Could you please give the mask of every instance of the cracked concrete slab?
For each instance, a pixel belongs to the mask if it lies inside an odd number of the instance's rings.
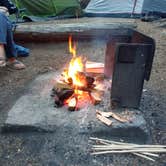
[[[129,122],[125,123],[121,123],[113,119],[112,118],[113,124],[109,127],[97,120],[95,110],[97,109],[102,110],[108,107],[108,102],[103,103],[97,106],[90,106],[79,111],[72,112],[68,111],[65,107],[59,108],[55,108],[53,100],[50,96],[51,90],[56,79],[59,75],[59,72],[51,72],[37,77],[34,81],[30,84],[22,95],[13,106],[9,112],[5,123],[3,127],[3,131],[14,132],[38,131],[55,132],[61,130],[59,129],[73,131],[79,134],[84,134],[96,136],[117,137],[126,137],[130,139],[138,139],[142,142],[146,142],[148,139],[149,133],[146,122],[141,112],[137,110],[124,110],[122,111],[116,110],[121,114],[126,117],[130,117],[130,120],[132,120],[132,123]]]

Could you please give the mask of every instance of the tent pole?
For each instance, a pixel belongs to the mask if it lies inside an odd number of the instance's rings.
[[[132,12],[131,16],[132,15],[133,15],[135,11],[136,3],[137,5],[137,0],[134,0],[134,4]]]

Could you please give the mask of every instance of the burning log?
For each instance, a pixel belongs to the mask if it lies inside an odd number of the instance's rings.
[[[105,85],[101,85],[104,83],[104,79],[102,78],[95,79],[95,77],[88,74],[85,72],[91,72],[92,75],[93,75],[91,71],[94,70],[100,70],[100,72],[94,72],[97,73],[104,73],[104,65],[103,63],[91,62],[86,62],[86,59],[80,56],[77,56],[76,51],[76,44],[72,42],[72,36],[69,36],[69,51],[72,55],[72,59],[70,61],[68,66],[63,72],[60,79],[54,86],[51,96],[54,97],[55,102],[55,106],[58,107],[65,105],[69,106],[68,107],[68,110],[72,111],[77,110],[80,108],[82,108],[88,104],[98,104],[101,100],[101,98],[105,89]]]
[[[67,89],[72,90],[76,88],[77,90],[89,92],[96,92],[103,93],[103,92],[93,88],[95,88],[95,84],[94,86],[92,83],[94,78],[88,77],[86,78],[89,79],[89,84],[91,84],[91,85],[88,86],[90,87],[83,86],[79,86],[69,85],[68,83],[64,82],[57,82],[54,86],[52,90],[54,95],[55,92],[57,92],[57,93]]]
[[[72,85],[73,83],[73,81],[71,77],[67,79],[68,83],[68,85]]]
[[[70,103],[73,103],[73,101],[74,100],[78,101],[77,100],[77,95],[74,95],[75,91],[75,89],[81,93],[85,95],[86,94],[87,97],[85,97],[79,100],[84,100],[85,98],[89,98],[90,101],[91,99],[91,103],[95,104],[99,104],[101,102],[102,98],[104,92],[100,90],[94,88],[96,87],[92,86],[94,81],[94,78],[87,76],[86,78],[89,82],[89,87],[75,87],[66,83],[66,82],[59,81],[55,83],[53,90],[52,88],[52,93],[51,95],[54,99],[55,103],[55,107],[61,107],[66,104],[66,100],[68,100],[67,106],[68,104],[68,110],[73,111],[77,109],[75,105],[70,106]],[[73,99],[72,98],[73,94],[75,97],[75,99]],[[88,97],[87,95],[88,93],[89,95]],[[68,101],[71,99],[72,101]]]
[[[70,85],[64,82],[60,81],[56,82],[53,88],[53,91],[60,92],[65,89],[71,89],[69,90],[73,89]]]
[[[97,82],[101,82],[102,81],[103,83],[104,79],[104,75],[99,75],[95,77],[95,81]]]
[[[94,78],[90,76],[86,76],[87,86],[89,88],[93,88],[94,86],[94,84],[93,84],[95,80]]]
[[[88,75],[84,72],[77,72],[76,77],[77,75],[77,79],[78,77],[81,82],[82,82],[82,86],[79,87],[82,88],[80,87],[88,88],[93,88],[94,86],[94,84],[93,84],[95,80],[94,78]]]
[[[74,90],[64,89],[66,90],[63,90],[60,94],[59,92],[59,96],[58,96],[60,101],[64,102],[64,101],[72,96],[74,92]]]
[[[88,75],[84,72],[79,72],[79,70],[76,74],[77,80],[78,78],[78,82],[82,82],[80,84],[82,85],[77,85],[77,87],[92,88],[94,87],[94,84],[93,84],[95,80],[94,78]],[[67,84],[67,85],[74,86],[73,83],[73,81],[71,77],[70,76],[67,80],[63,80],[63,82]]]
[[[55,107],[60,107],[64,105],[64,101],[71,97],[73,95],[74,91],[70,86],[62,82],[57,82],[54,86],[53,90],[52,88],[52,93],[51,95],[54,99],[55,103]]]
[[[70,89],[72,90],[66,89],[65,89],[60,92],[55,94],[54,98],[55,100],[55,107],[60,107],[64,105],[64,101],[71,97],[73,95],[74,91],[75,90]]]
[[[101,95],[99,91],[92,91],[90,94],[92,97],[94,101],[94,103],[95,105],[100,103],[102,99],[101,100]]]
[[[69,111],[73,111],[77,110],[77,98],[76,97],[72,97],[69,102],[68,105],[68,109]]]

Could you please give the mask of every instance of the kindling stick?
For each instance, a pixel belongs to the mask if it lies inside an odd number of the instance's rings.
[[[108,126],[112,125],[112,121],[107,118],[102,116],[99,114],[95,115],[97,116],[97,120],[98,119],[102,122]]]
[[[90,154],[94,155],[105,154],[122,153],[131,153],[138,156],[148,160],[154,161],[156,160],[152,158],[149,156],[155,157],[159,157],[159,155],[154,153],[165,153],[166,153],[166,145],[142,145],[129,143],[119,142],[108,140],[96,138],[90,137],[91,140],[93,140],[97,141],[101,143],[101,145],[94,145],[92,146],[92,150],[94,150],[94,152]],[[152,151],[153,153],[151,153]]]

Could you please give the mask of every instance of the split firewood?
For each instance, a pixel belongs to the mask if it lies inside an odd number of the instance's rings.
[[[77,72],[76,77],[77,75],[77,79],[78,77],[80,81],[81,79],[81,82],[84,86],[86,88],[93,88],[94,86],[93,85],[95,84],[93,84],[95,80],[94,78],[88,75],[84,72]]]
[[[88,61],[86,63],[86,72],[89,73],[95,73],[99,74],[102,73],[100,74],[104,73],[104,65],[105,64],[96,62]]]
[[[104,67],[104,63],[91,61],[87,61],[86,64],[86,68],[93,68]]]
[[[104,95],[104,90],[100,89],[98,89],[95,87],[91,89],[91,92],[97,93],[102,96]]]
[[[65,100],[66,100],[73,95],[74,91],[75,90],[65,89],[60,92],[54,94],[54,99],[55,107],[59,107],[63,106]]]
[[[73,90],[75,87],[64,82],[60,81],[61,82],[56,82],[52,90],[54,91],[52,92],[58,92],[56,93],[63,91],[64,89]],[[95,91],[96,92],[100,90],[95,90],[94,87],[81,87],[77,86],[77,89],[83,91],[92,92],[90,91]]]
[[[104,75],[99,75],[95,77],[95,81],[99,82],[103,82],[105,78]]]
[[[99,114],[96,114],[97,119],[99,120],[108,126],[111,126],[113,122],[109,119]]]
[[[113,118],[119,121],[120,122],[124,123],[129,122],[129,120],[123,117],[116,114],[112,112],[110,112],[112,118]]]
[[[88,73],[92,73],[96,74],[94,73],[99,74],[103,74],[104,72],[104,68],[92,68],[88,69],[87,67],[86,72]]]
[[[67,89],[63,90],[60,94],[59,92],[59,96],[58,96],[60,101],[64,102],[64,101],[72,96],[74,92],[75,91],[70,89]]]
[[[113,112],[105,112],[97,110],[96,111],[97,113],[107,118],[111,117],[118,121],[123,123],[128,122],[129,122],[129,120],[116,114]]]
[[[99,93],[95,92],[91,92],[90,95],[93,99],[94,101],[95,106],[96,105],[100,103],[102,99],[101,100],[101,95]]]
[[[71,86],[64,82],[60,81],[59,81],[55,83],[53,88],[56,92],[56,90],[60,91],[64,89],[70,89],[71,91],[72,87]]]
[[[90,76],[86,76],[87,86],[88,87],[90,88],[93,87],[93,84],[95,80],[94,78]]]

